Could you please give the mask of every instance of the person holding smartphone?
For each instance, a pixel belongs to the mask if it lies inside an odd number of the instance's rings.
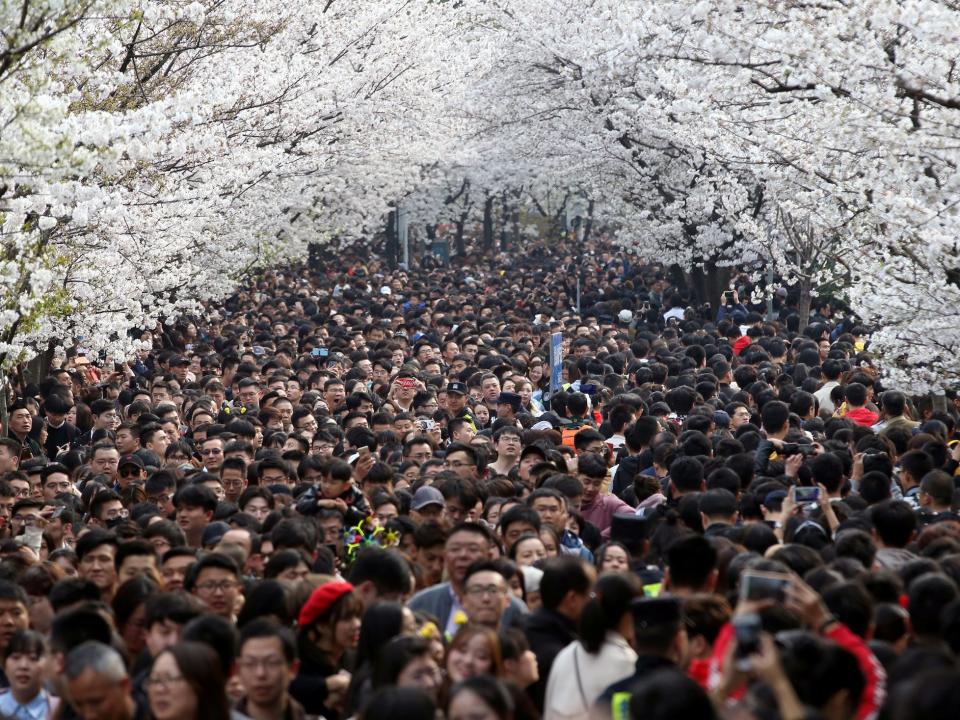
[[[737,290],[730,289],[723,292],[719,304],[716,319],[718,324],[724,320],[732,320],[737,324],[743,324],[746,320],[748,314],[748,310],[741,302]]]

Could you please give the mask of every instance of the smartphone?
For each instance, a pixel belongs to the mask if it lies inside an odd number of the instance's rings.
[[[742,576],[740,582],[740,599],[754,601],[763,600],[773,600],[781,602],[785,599],[786,588],[790,581],[790,576],[782,573],[755,571],[748,570]]]
[[[590,384],[582,384],[580,387],[580,392],[589,396],[595,395],[597,389],[596,385]]]
[[[329,350],[326,348],[314,348],[311,352],[312,357],[327,357],[329,354]]]
[[[736,641],[735,655],[734,659],[736,668],[742,672],[750,671],[749,657],[760,651],[760,637],[762,629],[761,617],[755,612],[734,617],[732,622]]]
[[[819,499],[819,487],[796,486],[794,490],[794,496],[795,500],[798,504],[802,503],[803,504],[815,502]]]
[[[358,454],[360,458],[364,458],[370,455],[370,448],[367,446],[360,446],[358,449]]]

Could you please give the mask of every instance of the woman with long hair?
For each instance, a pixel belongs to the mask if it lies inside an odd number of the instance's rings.
[[[208,645],[196,642],[181,642],[157,654],[145,683],[149,705],[150,717],[154,720],[224,720],[230,720],[230,707],[225,688],[226,682],[216,655]]]
[[[358,707],[360,698],[368,695],[372,688],[371,680],[374,667],[382,649],[393,638],[401,635],[408,636],[416,631],[416,620],[411,610],[399,603],[391,602],[382,602],[369,607],[362,617],[360,634],[351,682],[347,695],[346,713],[350,713]]]
[[[642,586],[636,575],[620,572],[601,575],[594,588],[594,596],[585,606],[580,619],[580,639],[570,644],[558,654],[551,669],[544,699],[544,720],[563,720],[587,717],[599,696],[610,685],[629,676],[634,672],[637,655],[628,642],[633,636],[632,602],[643,594]]]
[[[447,649],[445,664],[448,677],[453,684],[478,675],[491,675],[495,677],[501,677],[503,673],[502,658],[499,639],[495,631],[488,627],[476,624],[466,624],[459,629]]]
[[[333,581],[315,588],[299,613],[298,651],[301,665],[299,672],[290,687],[290,694],[303,705],[308,714],[321,715],[330,720],[341,718],[340,708],[350,681],[348,652],[352,652],[358,645],[363,611],[362,601],[350,583]]]

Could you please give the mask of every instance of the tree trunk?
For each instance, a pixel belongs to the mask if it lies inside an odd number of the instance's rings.
[[[809,323],[812,300],[812,283],[807,279],[801,279],[799,286],[800,295],[799,298],[799,320],[798,333],[802,333]]]
[[[587,215],[584,222],[583,241],[585,243],[589,241],[593,229],[594,211],[594,207],[595,205],[594,200],[591,199],[588,204]]]
[[[397,233],[396,220],[397,218],[395,210],[388,213],[385,231],[386,239],[384,251],[386,261],[391,269],[396,269],[399,259],[399,242]]]
[[[484,203],[483,226],[483,246],[488,249],[492,249],[494,244],[494,234],[493,205],[494,201],[493,197],[488,195]]]
[[[507,192],[504,190],[502,194],[500,240],[500,247],[502,251],[507,251],[509,247],[509,232],[508,228],[509,206]]]
[[[690,271],[681,273],[691,291],[694,299],[698,304],[710,303],[711,307],[715,310],[720,302],[722,293],[728,288],[731,276],[731,272],[729,268],[708,264],[706,268],[696,267]]]
[[[465,211],[455,223],[456,230],[455,237],[455,248],[457,256],[462,257],[466,256],[465,240],[464,236],[466,223],[468,218],[468,215]]]
[[[51,340],[44,352],[39,354],[27,363],[24,370],[25,379],[27,383],[38,383],[48,376],[54,355],[54,344]]]

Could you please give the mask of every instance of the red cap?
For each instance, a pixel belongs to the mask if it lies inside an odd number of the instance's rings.
[[[300,628],[305,628],[311,625],[331,607],[339,598],[353,590],[354,586],[347,582],[329,582],[315,589],[301,609],[298,620]]]

